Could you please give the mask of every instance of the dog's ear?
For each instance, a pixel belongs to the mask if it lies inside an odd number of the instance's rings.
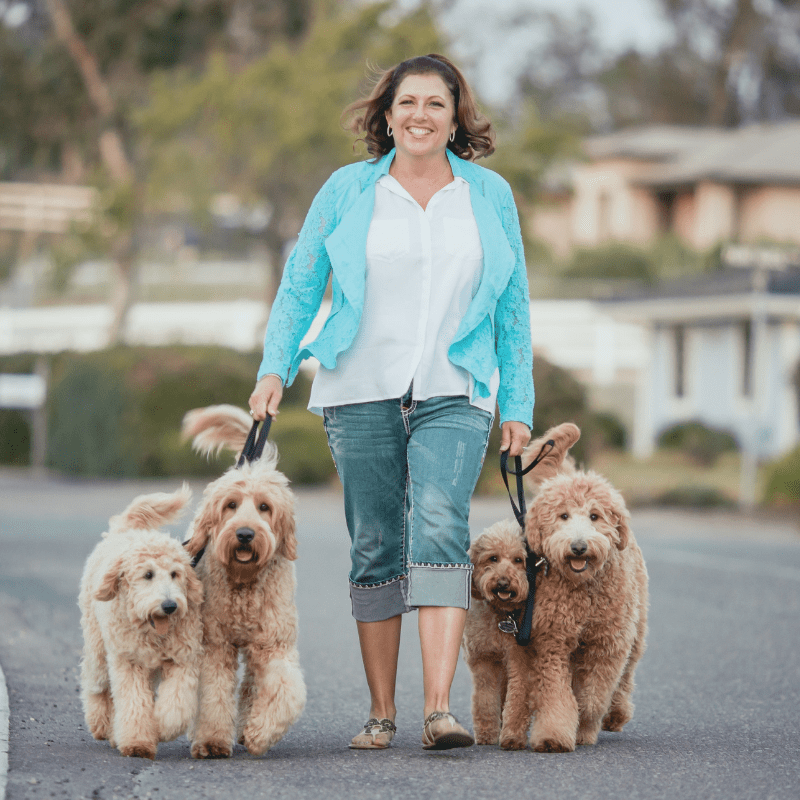
[[[528,510],[525,521],[525,535],[530,551],[538,555],[542,555],[542,538],[541,531],[542,521],[536,505],[535,504]]]
[[[570,449],[578,440],[581,434],[580,429],[572,423],[567,422],[549,429],[544,435],[531,442],[525,449],[523,456],[523,465],[527,466],[542,452],[542,459],[527,476],[528,481],[537,486],[547,479],[554,477],[564,470],[564,463]],[[548,445],[551,440],[554,445]]]
[[[473,542],[472,542],[468,550],[468,554],[473,565],[477,565],[480,558],[485,549],[481,536]],[[476,579],[475,570],[473,569],[470,582],[471,588],[471,596],[476,599],[484,599],[476,584],[475,577]]]
[[[281,504],[275,507],[272,519],[272,526],[278,535],[279,541],[278,552],[286,559],[292,561],[297,559],[297,546],[295,518],[291,503],[287,504]]]
[[[626,507],[617,505],[613,508],[612,512],[617,532],[619,537],[616,545],[619,551],[623,550],[628,546],[631,534],[630,525],[630,515]]]
[[[110,568],[97,588],[94,596],[97,601],[110,601],[118,594],[120,583],[123,573],[123,559],[119,558]]]
[[[211,498],[207,498],[198,510],[195,517],[192,522],[189,531],[189,539],[184,544],[190,556],[194,557],[203,549],[208,545],[212,530],[217,520],[217,513],[214,503]]]
[[[187,599],[191,607],[197,608],[202,604],[204,597],[204,593],[203,584],[197,576],[193,568],[189,568],[186,573],[187,579]]]

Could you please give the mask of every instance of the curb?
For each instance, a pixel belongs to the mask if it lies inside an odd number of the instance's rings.
[[[0,665],[0,800],[5,798],[7,780],[8,768],[9,728],[9,719],[10,713],[8,696],[4,673]]]

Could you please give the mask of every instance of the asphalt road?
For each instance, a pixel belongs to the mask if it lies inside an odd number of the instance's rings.
[[[407,616],[398,682],[399,730],[390,751],[352,752],[346,746],[369,710],[347,590],[347,544],[340,497],[335,491],[302,491],[299,496],[298,604],[301,622],[300,653],[309,692],[307,708],[297,726],[263,758],[253,758],[239,746],[230,760],[200,762],[190,759],[187,739],[160,745],[156,762],[123,758],[105,743],[95,742],[84,727],[77,684],[81,640],[76,595],[82,564],[112,514],[120,512],[137,493],[176,488],[177,481],[155,484],[34,480],[20,473],[0,473],[0,664],[6,676],[10,707],[8,798],[153,798],[160,800],[211,798],[441,798],[700,798],[782,800],[800,798],[800,623],[800,532],[791,522],[728,516],[635,511],[633,528],[644,552],[651,579],[650,646],[639,667],[635,717],[621,734],[602,733],[598,745],[562,755],[504,751],[486,746],[432,754],[421,749],[421,668],[413,615]],[[510,513],[507,500],[474,501],[472,523],[474,533]],[[470,725],[470,677],[461,663],[454,683],[453,710]]]

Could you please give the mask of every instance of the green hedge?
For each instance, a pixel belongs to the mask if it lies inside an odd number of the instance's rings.
[[[92,354],[62,353],[51,357],[51,378],[48,396],[48,467],[74,475],[120,477],[211,476],[228,466],[227,456],[209,460],[192,452],[190,445],[181,440],[180,426],[183,415],[192,408],[227,402],[246,409],[261,355],[213,347],[172,347],[156,348],[120,347]],[[281,469],[296,483],[314,483],[327,480],[335,473],[320,419],[298,409],[305,407],[311,383],[302,373],[286,393],[278,420],[272,430],[281,455]],[[29,460],[29,433],[24,415],[14,411],[1,411],[0,434],[4,433],[0,454],[0,463],[23,464]],[[31,372],[35,361],[31,355],[0,358],[0,372]]]
[[[800,506],[800,448],[799,446],[771,465],[767,477],[764,498],[766,503],[782,506]]]
[[[672,426],[661,433],[657,441],[659,448],[680,450],[686,453],[701,466],[712,466],[723,453],[738,451],[738,444],[736,438],[727,431],[708,426],[698,421],[690,421]]]

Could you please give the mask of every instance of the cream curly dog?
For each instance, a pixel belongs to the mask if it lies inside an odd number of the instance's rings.
[[[81,693],[87,728],[97,740],[107,739],[124,755],[155,759],[158,741],[171,741],[186,730],[196,711],[202,635],[201,616],[202,588],[183,546],[157,527],[176,518],[192,496],[187,486],[171,494],[161,493],[138,496],[122,514],[111,518],[109,530],[87,559],[82,577],[79,598],[84,645],[81,667]]]
[[[472,712],[476,744],[498,744],[505,749],[520,749],[526,746],[531,713],[529,704],[531,648],[519,646],[513,634],[499,630],[498,623],[512,620],[518,624],[526,603],[528,591],[525,542],[519,524],[513,519],[499,522],[486,529],[471,546],[469,552],[474,568],[472,578],[472,604],[467,616],[463,642],[464,655],[473,678]]]
[[[253,754],[261,755],[281,739],[299,717],[305,705],[306,691],[297,653],[297,615],[294,601],[296,552],[294,498],[285,476],[276,469],[277,451],[270,442],[259,460],[232,468],[207,486],[191,527],[187,549],[194,556],[206,548],[197,568],[205,589],[202,615],[204,626],[204,652],[200,684],[199,713],[191,734],[191,754],[197,758],[229,757],[232,753],[234,736]],[[208,453],[226,448],[241,452],[253,420],[244,412],[233,406],[223,405],[190,411],[184,418],[183,435],[193,439],[194,449]],[[244,677],[239,691],[237,724],[237,666],[240,652],[244,661]]]
[[[530,473],[539,490],[527,514],[525,531],[531,551],[548,559],[549,571],[538,575],[533,627],[531,674],[534,716],[529,743],[539,752],[569,752],[579,745],[595,744],[600,730],[620,731],[631,718],[635,668],[644,651],[647,626],[648,580],[643,558],[630,527],[630,516],[622,497],[602,476],[563,464],[568,450],[580,436],[580,429],[568,422],[551,430],[530,445],[527,452],[535,455],[550,438],[557,443],[545,460]]]

